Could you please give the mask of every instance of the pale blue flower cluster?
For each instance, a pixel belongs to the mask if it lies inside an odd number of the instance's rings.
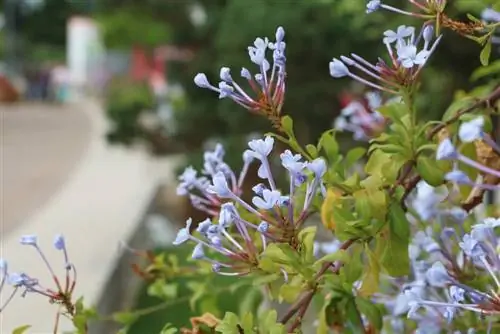
[[[393,284],[388,285],[396,296],[389,292],[376,295],[375,300],[384,304],[390,313],[386,320],[395,332],[400,333],[409,332],[407,325],[400,316],[406,316],[417,324],[417,333],[442,333],[443,329],[452,333],[463,333],[455,330],[466,325],[461,323],[460,312],[469,311],[484,315],[500,315],[499,298],[496,292],[500,287],[498,275],[500,271],[500,241],[495,230],[500,224],[500,218],[486,218],[472,226],[470,233],[463,233],[463,223],[468,214],[463,212],[458,224],[456,218],[449,215],[450,211],[443,210],[434,216],[431,225],[415,233],[409,247],[409,255],[411,263],[411,275],[405,280],[388,278]],[[483,291],[466,283],[473,277],[488,281],[489,286]],[[472,327],[466,333],[474,333]]]
[[[500,190],[500,185],[495,185],[485,184],[477,180],[471,180],[466,173],[459,169],[457,161],[476,169],[480,173],[492,175],[496,177],[500,177],[500,171],[493,169],[478,162],[460,153],[451,140],[452,139],[446,138],[439,145],[437,149],[436,156],[437,160],[450,160],[455,162],[455,168],[445,176],[447,180],[458,185],[467,185],[487,190]],[[483,131],[484,121],[482,115],[470,121],[461,123],[459,130],[458,135],[462,143],[468,143],[480,140],[491,146],[492,149],[500,154],[500,146],[487,134]]]
[[[415,28],[410,26],[399,26],[396,31],[389,30],[384,33],[383,42],[387,49],[390,60],[389,63],[380,58],[376,64],[373,64],[356,54],[351,54],[351,57],[344,56],[340,56],[340,59],[335,58],[329,63],[330,74],[332,77],[337,78],[348,76],[372,88],[391,93],[397,94],[399,87],[411,85],[416,79],[430,56],[435,50],[440,41],[442,36],[440,36],[432,43],[434,35],[434,28],[430,25],[424,25],[418,36],[415,36]],[[357,70],[363,77],[352,72],[349,67]],[[422,48],[417,46],[423,41]],[[370,80],[367,79],[363,76],[367,76]]]
[[[55,248],[63,253],[64,263],[64,268],[66,272],[65,282],[64,287],[59,279],[47,258],[38,243],[38,238],[34,235],[25,235],[20,238],[20,243],[34,248],[49,271],[55,284],[55,289],[50,289],[42,286],[36,278],[32,277],[24,272],[10,272],[7,261],[0,259],[0,296],[4,293],[4,289],[7,284],[12,285],[12,290],[6,298],[2,298],[2,303],[0,303],[0,313],[4,310],[7,305],[12,301],[16,294],[20,292],[23,298],[29,293],[35,293],[47,297],[51,303],[57,300],[63,295],[70,296],[75,288],[76,280],[76,269],[72,263],[70,263],[64,237],[60,235],[55,236],[53,244]]]
[[[300,154],[294,154],[287,150],[280,155],[282,167],[286,169],[289,176],[289,189],[286,195],[278,189],[270,166],[269,157],[274,147],[274,139],[268,136],[263,139],[258,139],[250,141],[244,155],[246,161],[255,161],[259,163],[258,176],[266,183],[259,183],[252,188],[255,195],[252,199],[251,204],[242,199],[229,184],[228,177],[222,171],[211,173],[211,182],[204,182],[204,189],[213,201],[221,204],[213,220],[207,219],[199,223],[196,229],[196,233],[191,231],[192,219],[187,220],[185,227],[179,231],[174,242],[176,246],[190,240],[196,244],[192,255],[193,259],[201,259],[211,262],[213,270],[222,275],[244,275],[249,274],[258,258],[258,254],[264,250],[269,242],[284,242],[286,237],[286,231],[298,227],[306,218],[311,208],[313,200],[320,189],[323,194],[324,190],[322,178],[326,171],[326,162],[321,158],[306,163]],[[187,189],[186,176],[182,176],[180,189]],[[296,200],[298,194],[305,191],[303,203]],[[207,257],[204,252],[209,249],[213,257]],[[196,177],[190,177],[190,184],[195,184]],[[247,213],[240,213],[240,209]],[[224,259],[215,260],[220,257]]]
[[[247,47],[250,60],[259,67],[259,72],[253,76],[248,69],[242,68],[240,74],[242,78],[246,79],[256,98],[251,97],[239,84],[234,81],[232,76],[228,67],[222,67],[220,70],[220,81],[217,88],[210,84],[207,77],[204,73],[198,73],[193,80],[198,87],[209,89],[218,93],[220,98],[229,98],[238,104],[251,111],[267,113],[268,109],[279,113],[284,101],[285,85],[285,65],[286,61],[285,52],[286,44],[284,41],[285,32],[282,27],[278,27],[276,31],[275,42],[270,42],[268,38],[257,38],[252,46]],[[266,58],[266,51],[271,49],[273,57],[272,66]]]
[[[384,129],[386,124],[386,119],[376,110],[382,106],[383,102],[382,96],[377,92],[369,92],[365,94],[365,99],[355,100],[351,102],[341,110],[340,115],[335,120],[333,126],[336,130],[352,132],[355,140],[363,141],[367,141]]]
[[[438,12],[442,12],[442,11],[446,5],[446,0],[427,0],[423,1],[415,0],[407,0],[408,3],[414,7],[417,12],[406,11],[396,7],[385,4],[382,0],[371,0],[367,2],[366,9],[366,13],[369,14],[382,9],[399,14],[426,19],[433,18],[427,14],[429,13]]]
[[[177,195],[184,196],[189,196],[191,202],[194,207],[199,210],[207,213],[212,216],[217,216],[222,203],[221,198],[227,198],[224,196],[217,196],[210,192],[211,180],[216,180],[217,184],[225,183],[232,194],[241,195],[242,191],[242,186],[245,180],[250,165],[255,157],[248,151],[243,154],[244,166],[237,177],[235,173],[224,160],[225,152],[222,144],[216,144],[214,150],[204,152],[204,159],[203,168],[200,173],[191,166],[187,167],[179,177],[179,183],[177,189]]]

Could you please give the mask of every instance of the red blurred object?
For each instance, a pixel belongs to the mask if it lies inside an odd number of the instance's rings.
[[[1,75],[0,76],[0,103],[11,103],[15,102],[19,100],[19,93],[11,82],[5,77]]]
[[[341,107],[341,108],[345,108],[348,105],[353,101],[356,100],[356,96],[351,93],[347,92],[342,92],[341,94],[340,92],[339,100]]]
[[[147,79],[149,75],[150,68],[146,54],[145,50],[137,47],[134,47],[132,51],[132,55],[131,74],[132,78],[139,81]]]

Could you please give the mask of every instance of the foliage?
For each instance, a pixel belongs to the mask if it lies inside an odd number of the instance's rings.
[[[148,85],[141,82],[133,82],[126,79],[117,79],[110,84],[105,101],[105,107],[106,113],[111,122],[112,127],[107,136],[110,141],[120,143],[127,144],[131,144],[131,138],[140,137],[144,134],[140,126],[139,119],[140,115],[152,109],[155,103],[153,95]]]
[[[193,77],[197,86],[230,101],[271,124],[276,131],[260,139],[249,140],[240,169],[232,168],[225,159],[226,151],[220,143],[203,153],[203,169],[186,168],[179,177],[178,194],[189,198],[194,207],[209,217],[200,223],[189,219],[175,237],[173,245],[192,248],[191,259],[186,264],[173,254],[134,251],[148,263],[144,268],[134,266],[135,272],[148,281],[147,294],[164,302],[144,309],[117,313],[111,318],[122,325],[123,334],[142,316],[164,310],[176,303],[188,302],[191,311],[200,313],[176,327],[177,319],[166,319],[161,333],[175,333],[180,326],[182,333],[402,333],[495,333],[500,319],[499,236],[500,214],[494,206],[486,218],[479,218],[474,209],[485,202],[485,192],[500,190],[500,148],[492,134],[493,120],[500,112],[500,90],[496,60],[491,61],[493,39],[500,24],[500,13],[486,9],[481,20],[471,15],[456,19],[444,0],[409,1],[408,8],[397,8],[372,0],[365,5],[371,16],[404,15],[424,22],[420,34],[411,25],[384,32],[385,51],[374,64],[357,54],[333,58],[329,64],[330,76],[340,80],[351,79],[378,91],[352,101],[342,111],[342,121],[305,146],[299,133],[302,123],[283,111],[283,94],[289,94],[287,74],[294,57],[284,57],[293,46],[294,34],[285,45],[285,30],[281,26],[276,29],[275,38],[257,38],[247,53],[257,69],[256,76],[244,68],[239,79],[227,66],[220,69],[218,86],[212,85],[204,72]],[[475,88],[457,92],[439,120],[428,121],[421,112],[427,68],[449,32],[478,44],[477,64],[482,64],[472,75]],[[85,323],[96,314],[84,308],[82,301],[64,300],[79,333],[86,333]],[[368,142],[346,151],[340,149],[337,133],[345,130],[353,131]],[[257,167],[260,183],[254,184],[251,196],[243,186],[252,166]],[[15,281],[14,287],[38,294],[37,282],[25,278]],[[228,312],[218,302],[235,296],[240,304]],[[0,289],[9,275],[5,261],[0,263],[3,273]],[[37,247],[36,238],[24,236],[21,243]],[[240,1],[229,4],[234,10],[246,8]],[[322,227],[311,218],[320,213]],[[215,284],[216,279],[229,278],[227,284]],[[339,9],[357,11],[356,4]],[[331,237],[327,242],[317,240],[327,234]],[[271,11],[279,17],[280,4]],[[299,8],[310,10],[317,2]],[[280,178],[289,182],[284,185],[278,182]],[[240,86],[245,78],[249,86]],[[249,15],[255,21],[258,15]]]

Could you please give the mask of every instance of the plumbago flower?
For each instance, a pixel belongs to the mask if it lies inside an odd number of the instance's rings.
[[[396,31],[389,30],[384,33],[383,42],[387,49],[390,61],[386,62],[380,57],[377,63],[373,64],[356,54],[351,54],[351,57],[344,56],[340,56],[340,59],[335,58],[329,63],[330,74],[332,77],[337,78],[348,76],[372,88],[394,94],[399,94],[399,91],[404,88],[411,88],[416,81],[423,67],[440,42],[442,35],[433,41],[434,31],[432,25],[424,25],[418,36],[415,36],[415,28],[410,26],[399,26]],[[352,72],[349,67],[358,71],[362,75],[367,77],[368,79]],[[421,48],[418,46],[423,41]]]
[[[219,213],[223,197],[218,197],[209,191],[210,181],[216,177],[219,182],[225,182],[233,194],[241,195],[242,191],[242,186],[248,171],[248,169],[255,157],[248,151],[243,154],[244,165],[241,171],[237,177],[234,171],[223,161],[225,153],[223,146],[217,143],[213,151],[205,151],[204,158],[203,168],[199,175],[197,171],[191,166],[187,167],[182,174],[178,178],[180,182],[177,188],[177,194],[180,196],[189,196],[191,202],[194,207],[212,216],[217,216]]]
[[[489,175],[500,178],[500,171],[484,165],[460,153],[453,143],[450,138],[445,138],[439,145],[436,152],[436,158],[439,160],[449,160],[454,162],[454,166],[453,170],[446,174],[445,179],[457,185],[466,185],[481,189],[490,190],[500,190],[500,185],[495,185],[482,183],[481,179],[485,175]],[[481,116],[472,120],[461,124],[459,130],[458,135],[462,143],[467,143],[480,140],[484,143],[490,146],[493,151],[500,153],[500,148],[490,136],[483,131],[484,120]],[[467,173],[460,170],[458,162],[474,169],[482,176],[477,178],[480,180],[471,180]]]
[[[342,109],[339,116],[335,120],[333,126],[336,129],[340,131],[347,131],[352,132],[355,140],[367,141],[381,133],[385,128],[387,121],[385,117],[377,111],[383,104],[383,97],[377,92],[367,92],[363,99],[351,101],[347,106]],[[388,101],[385,103],[389,103],[392,101]]]
[[[285,32],[282,27],[278,27],[276,31],[274,43],[270,42],[268,38],[257,38],[254,42],[253,46],[248,46],[248,52],[251,62],[258,66],[258,73],[253,76],[247,68],[242,68],[240,73],[241,77],[245,79],[256,97],[251,97],[233,78],[228,67],[222,67],[220,70],[220,81],[217,88],[210,84],[205,74],[201,72],[195,76],[194,81],[197,86],[202,88],[206,88],[219,93],[219,98],[229,98],[241,106],[250,111],[267,117],[274,120],[275,126],[280,127],[279,118],[284,101],[285,85],[285,65],[286,61],[285,52],[286,44],[284,41]],[[266,58],[267,49],[271,51],[273,60],[272,65]]]
[[[35,250],[45,265],[51,275],[54,284],[54,288],[48,288],[41,284],[37,278],[31,276],[25,272],[12,272],[10,271],[6,260],[0,259],[0,295],[6,297],[1,299],[0,308],[0,314],[5,309],[15,296],[20,294],[22,298],[30,294],[36,294],[47,298],[49,302],[59,304],[64,311],[58,314],[62,314],[71,318],[75,316],[77,312],[73,296],[77,278],[75,266],[70,262],[64,237],[61,235],[56,235],[53,244],[55,249],[61,252],[64,260],[63,265],[65,272],[64,280],[59,278],[48,259],[40,247],[38,242],[38,238],[34,235],[26,235],[21,237],[20,242],[23,246],[31,247]],[[12,287],[10,294],[3,291],[8,284]],[[56,319],[55,332],[57,331],[59,315]]]
[[[229,185],[226,175],[220,171],[213,174],[212,179],[206,190],[220,205],[219,215],[212,220],[208,219],[199,223],[194,233],[191,233],[192,220],[188,219],[185,227],[179,231],[173,245],[179,245],[188,241],[192,241],[195,245],[192,255],[193,259],[211,262],[213,271],[219,274],[229,276],[240,276],[247,275],[258,269],[260,253],[272,242],[286,242],[292,239],[310,212],[313,199],[322,185],[322,178],[326,171],[325,161],[321,158],[316,159],[311,162],[305,162],[300,154],[292,154],[288,149],[281,154],[281,162],[289,177],[289,188],[285,194],[278,189],[269,165],[268,157],[273,148],[274,142],[272,137],[267,138],[250,141],[245,155],[251,157],[260,164],[258,175],[266,183],[260,183],[252,187],[255,195],[252,199],[252,203],[247,203]],[[303,185],[305,186],[304,200],[300,203],[297,199]],[[286,280],[288,275],[283,271]]]

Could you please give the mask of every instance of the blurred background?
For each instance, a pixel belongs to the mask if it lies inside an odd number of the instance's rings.
[[[348,80],[333,80],[328,73],[328,63],[333,57],[354,52],[371,61],[385,56],[386,50],[381,41],[382,32],[402,24],[420,26],[422,22],[385,12],[365,15],[365,0],[4,0],[0,4],[0,68],[2,239],[4,257],[34,268],[33,259],[10,250],[21,233],[29,230],[50,237],[50,231],[68,234],[68,247],[78,253],[74,262],[81,268],[80,290],[105,312],[134,306],[139,298],[141,306],[155,303],[154,298],[141,294],[141,284],[123,276],[134,276],[118,245],[121,241],[138,248],[162,248],[187,216],[202,219],[203,215],[192,210],[188,201],[175,195],[175,177],[187,164],[201,169],[203,151],[218,142],[225,144],[227,162],[236,170],[242,166],[241,154],[249,139],[272,130],[267,121],[251,115],[231,101],[218,99],[215,93],[195,87],[192,77],[203,71],[212,82],[217,82],[220,66],[228,66],[237,74],[244,65],[252,71],[246,48],[259,36],[273,39],[276,28],[281,25],[286,29],[287,83],[284,113],[293,115],[299,142],[314,142],[320,133],[330,128],[342,108],[366,92]],[[479,65],[479,45],[446,31],[446,35],[423,73],[422,98],[418,101],[423,118],[438,118],[459,91],[472,88],[471,75]],[[450,0],[450,15],[465,19],[467,11],[479,16],[483,8],[480,1]],[[134,333],[156,333],[165,319],[164,312],[156,323],[153,317],[138,323]],[[171,321],[187,324],[190,312],[170,313]],[[352,133],[340,134],[342,150],[353,146]],[[20,319],[13,311],[4,316],[4,327]],[[43,330],[48,325],[41,315],[34,316]],[[403,8],[407,2],[394,0],[391,5]],[[93,240],[80,240],[84,232]]]

